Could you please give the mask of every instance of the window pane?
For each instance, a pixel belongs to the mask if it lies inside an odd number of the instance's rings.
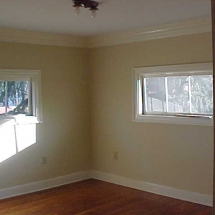
[[[208,114],[212,114],[213,112],[213,80],[212,75],[203,75],[199,76],[192,76],[191,79],[191,104],[192,102],[191,109],[192,113]]]
[[[0,81],[0,115],[3,114],[5,114],[5,81]]]
[[[189,99],[189,77],[187,76],[176,76],[174,77],[169,77],[167,78],[168,92],[168,112],[173,113],[188,113],[190,112]]]
[[[165,83],[165,78],[163,77],[158,77],[154,78],[146,78],[145,81],[146,82],[145,91],[146,96],[145,100],[147,104],[146,111],[147,112],[154,112],[152,111],[161,112],[166,112],[166,102]]]
[[[14,115],[19,114],[29,114],[28,102],[29,94],[29,81],[8,81],[7,84],[8,105],[8,114]]]

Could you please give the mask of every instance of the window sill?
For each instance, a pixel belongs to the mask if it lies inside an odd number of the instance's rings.
[[[21,115],[11,116],[0,116],[0,126],[16,125],[31,124],[35,124],[40,123],[42,122],[38,121],[38,118],[34,116],[27,116],[20,114]]]
[[[133,121],[138,122],[158,123],[171,124],[189,125],[207,126],[213,126],[213,119],[207,118],[203,118],[185,117],[165,116],[147,115],[146,115],[137,115],[134,119]]]

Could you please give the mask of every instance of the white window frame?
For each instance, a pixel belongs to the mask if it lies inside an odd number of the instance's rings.
[[[38,123],[42,123],[42,110],[41,89],[41,71],[39,70],[30,70],[10,69],[0,69],[0,80],[10,81],[29,80],[30,82],[31,88],[29,98],[30,96],[31,104],[30,103],[31,107],[32,114],[31,116],[27,116],[22,114],[14,115],[0,115],[0,126],[5,125],[12,125],[27,124]]]
[[[213,75],[213,66],[212,61],[208,63],[186,64],[180,65],[160,66],[150,67],[134,68],[133,71],[133,111],[132,115],[133,121],[138,122],[161,123],[173,124],[192,125],[213,126],[213,119],[204,117],[194,117],[184,116],[176,117],[178,116],[158,115],[142,115],[142,105],[143,103],[142,98],[143,96],[141,92],[143,92],[142,89],[143,84],[142,83],[143,78],[150,77],[158,77],[174,75],[190,75],[194,74],[209,75]]]

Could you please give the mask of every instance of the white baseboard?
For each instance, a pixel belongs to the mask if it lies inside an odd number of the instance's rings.
[[[0,190],[0,199],[4,199],[25,194],[31,193],[56,187],[67,184],[92,178],[112,183],[132,188],[148,192],[157,194],[174,198],[187,201],[204,205],[208,206],[212,206],[212,196],[202,194],[194,192],[163,186],[146,182],[131,179],[107,173],[96,171],[85,171],[68,175],[54,178],[33,183],[26,184]]]
[[[9,188],[4,189],[0,190],[0,199],[3,199],[15,196],[17,196],[25,194],[34,192],[48,189],[71,183],[84,180],[91,178],[90,175],[90,171],[83,171],[85,172],[81,172],[68,175],[54,178],[37,182],[33,183],[26,184]]]
[[[132,188],[152,193],[161,195],[178,199],[191,202],[200,204],[208,206],[212,206],[213,199],[212,196],[202,194],[198,193],[174,188],[150,183],[131,179],[127,178],[102,172],[96,171],[91,171],[91,174],[92,178],[112,183]]]

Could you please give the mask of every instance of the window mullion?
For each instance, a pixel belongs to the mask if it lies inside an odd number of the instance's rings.
[[[30,115],[33,115],[32,106],[32,81],[29,81],[28,90],[28,95],[29,93],[28,98],[28,111]]]
[[[143,108],[143,113],[147,112],[148,110],[148,101],[146,89],[146,78],[143,78],[143,98],[144,96],[143,101],[144,101]]]
[[[191,93],[191,76],[189,76],[188,79],[189,87],[188,85],[189,93],[189,113],[192,113],[192,109],[191,96],[192,96]]]
[[[166,110],[167,114],[169,111],[169,107],[168,94],[168,87],[167,83],[168,85],[167,81],[167,77],[165,77],[165,87],[166,101]]]

